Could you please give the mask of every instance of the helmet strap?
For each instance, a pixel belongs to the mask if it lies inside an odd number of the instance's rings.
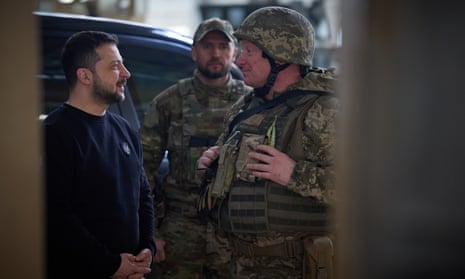
[[[263,53],[263,57],[268,59],[269,63],[270,63],[271,69],[270,73],[264,86],[259,88],[255,88],[254,91],[255,95],[259,97],[264,97],[270,90],[273,86],[276,80],[276,78],[279,73],[290,65],[291,64],[287,63],[279,65],[276,63],[274,59],[273,59],[264,52]]]
[[[307,66],[305,66],[301,65],[300,68],[300,74],[303,79],[309,72],[311,72],[311,67]]]

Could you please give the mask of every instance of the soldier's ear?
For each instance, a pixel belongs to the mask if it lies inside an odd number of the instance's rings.
[[[238,49],[239,51],[238,46],[237,48],[234,44],[234,48],[233,55],[235,61],[238,57]]]
[[[191,57],[194,62],[198,61],[197,60],[197,52],[196,47],[194,44],[191,49]]]

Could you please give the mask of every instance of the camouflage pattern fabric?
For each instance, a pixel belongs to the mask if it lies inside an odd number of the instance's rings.
[[[307,197],[313,197],[320,201],[333,204],[335,199],[334,187],[335,185],[335,180],[334,166],[336,141],[336,119],[339,108],[339,103],[337,98],[325,98],[318,99],[307,113],[304,122],[305,131],[302,136],[303,144],[305,155],[308,160],[297,162],[294,173],[288,186],[288,188],[301,195]],[[336,81],[335,74],[333,69],[315,69],[306,76],[302,82],[291,87],[288,89],[302,89],[306,87],[328,92],[335,92]],[[323,164],[323,169],[317,166]],[[314,162],[319,162],[316,166]]]
[[[295,131],[295,136],[301,136],[304,151],[303,160],[297,160],[295,169],[290,182],[286,187],[300,196],[315,200],[332,205],[335,201],[334,162],[336,131],[336,117],[339,105],[337,97],[333,95],[318,98],[305,113],[303,131]],[[264,256],[251,257],[239,253],[233,248],[233,261],[237,278],[303,278],[303,262],[301,256],[288,257]],[[286,240],[301,240],[305,237],[313,234],[314,232],[299,231],[295,232],[280,232],[272,231],[257,233],[242,233],[231,231],[229,239],[238,239],[257,246],[264,247],[282,242]],[[335,92],[335,75],[331,70],[313,69],[304,79],[286,89],[286,91],[295,89],[308,90],[321,90],[329,92]],[[236,114],[248,107],[257,105],[264,100],[253,96],[243,98],[235,104],[227,118],[229,123]],[[220,224],[227,224],[231,210],[221,211]],[[219,141],[224,143],[228,130],[220,137]],[[279,141],[281,138],[277,137],[277,147],[287,145]],[[250,203],[244,203],[244,207],[250,207]],[[284,92],[275,92],[275,97]],[[248,125],[254,125],[252,120],[249,120]],[[232,182],[232,190],[237,180]],[[277,106],[288,106],[284,103]],[[265,115],[268,112],[260,112]],[[261,119],[267,119],[263,115]],[[241,127],[240,123],[235,127]],[[250,188],[255,184],[251,183]]]
[[[158,264],[158,273],[156,278],[203,278],[203,270],[206,263],[205,246],[206,248],[206,237],[205,224],[202,224],[194,218],[189,218],[171,210],[167,210],[167,215],[160,230],[157,234],[165,240],[165,250],[166,260]]]
[[[293,10],[281,7],[268,7],[257,9],[248,16],[233,34],[240,40],[244,39],[249,41],[256,45],[272,58],[278,61],[307,66],[311,66],[314,50],[314,31],[309,21],[301,14]]]
[[[205,35],[212,31],[219,31],[223,33],[229,40],[235,44],[237,44],[237,38],[233,36],[234,29],[230,22],[226,20],[223,20],[217,17],[213,17],[205,20],[199,26],[194,34],[193,39],[194,44],[198,43]]]
[[[199,143],[199,139],[215,139],[224,128],[224,114],[238,98],[252,90],[241,81],[230,79],[225,87],[212,87],[204,85],[194,74],[194,78],[185,79],[170,87],[155,97],[146,113],[141,129],[141,139],[144,150],[144,166],[152,187],[162,187],[163,191],[155,190],[155,203],[157,223],[156,237],[165,240],[166,261],[159,266],[163,274],[162,278],[199,278],[207,264],[206,245],[206,238],[207,228],[197,220],[195,205],[198,195],[198,182],[195,177],[196,169],[196,161],[207,147],[214,144],[214,141]],[[162,181],[157,181],[157,171],[166,150],[168,150],[169,172]],[[196,143],[192,145],[193,139],[197,139]],[[219,271],[226,268],[218,267]]]
[[[234,278],[239,279],[302,279],[302,258],[293,258],[271,257],[258,256],[256,257],[246,257],[238,257],[235,261],[236,274]]]
[[[224,231],[220,230],[212,223],[208,223],[207,226],[207,271],[206,278],[211,279],[221,279],[234,278],[233,273],[233,267],[231,262],[232,250],[230,244],[226,235]]]

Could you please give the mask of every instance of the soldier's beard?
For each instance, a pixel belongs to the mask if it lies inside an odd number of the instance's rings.
[[[227,75],[229,71],[229,68],[223,67],[221,71],[215,72],[208,70],[208,67],[204,67],[198,66],[198,71],[204,76],[211,79],[216,79],[221,78]]]

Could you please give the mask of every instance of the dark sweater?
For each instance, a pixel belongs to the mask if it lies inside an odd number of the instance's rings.
[[[107,278],[117,271],[120,264],[120,253],[131,253],[135,255],[144,248],[148,248],[155,254],[153,215],[153,206],[150,190],[142,164],[142,152],[138,135],[123,118],[107,111],[104,116],[94,116],[65,104],[49,115],[45,121],[45,148],[47,235],[47,278],[61,277],[71,278]]]

